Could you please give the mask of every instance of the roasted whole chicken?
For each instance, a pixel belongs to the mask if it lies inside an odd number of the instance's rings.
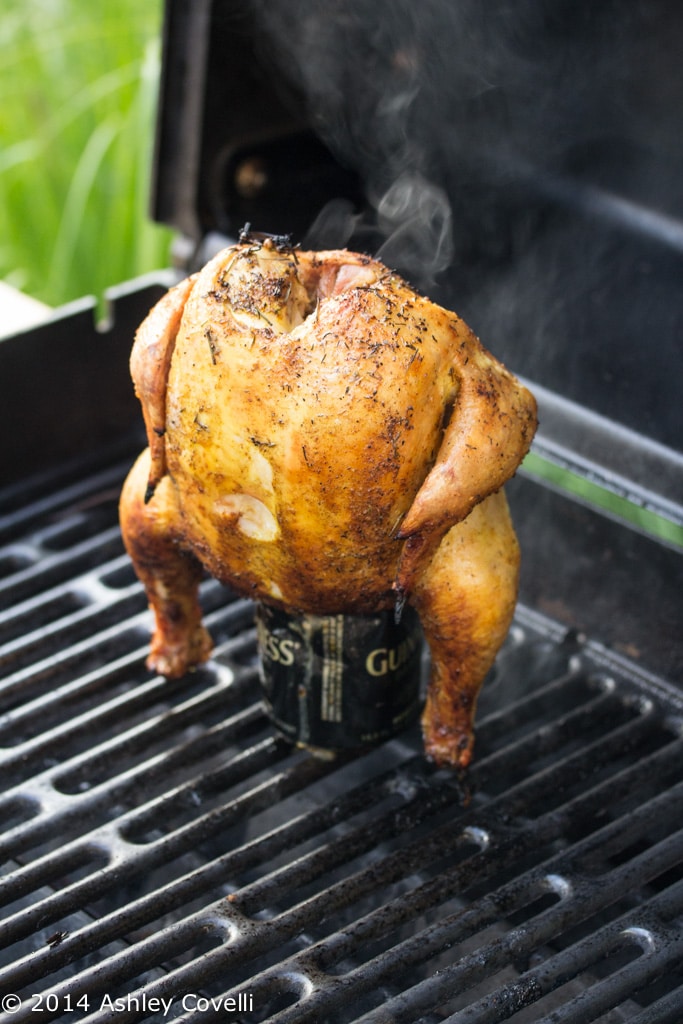
[[[472,757],[475,699],[510,625],[517,594],[519,550],[502,487],[527,452],[537,423],[532,394],[487,351],[461,319],[423,297],[377,260],[348,251],[303,252],[278,239],[245,240],[217,254],[202,270],[168,291],[138,329],[131,357],[131,374],[141,403],[149,444],[125,481],[120,508],[123,537],[156,619],[148,667],[173,678],[208,658],[213,645],[201,619],[197,590],[204,570],[242,594],[275,607],[318,614],[364,614],[411,604],[417,610],[431,654],[431,675],[422,722],[426,754],[440,765],[466,766]]]

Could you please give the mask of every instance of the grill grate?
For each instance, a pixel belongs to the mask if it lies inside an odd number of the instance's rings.
[[[567,1022],[679,1022],[683,1005],[683,761],[681,757],[680,700],[672,689],[522,606],[481,702],[475,763],[465,779],[434,768],[423,760],[417,729],[364,755],[323,762],[293,749],[272,734],[258,698],[252,606],[208,579],[201,590],[207,621],[219,644],[209,665],[172,683],[153,676],[143,668],[151,619],[118,535],[115,506],[128,461],[97,469],[77,464],[4,492],[0,525],[0,751],[2,835],[0,991],[22,998],[0,1021],[56,1020],[306,1022]]]

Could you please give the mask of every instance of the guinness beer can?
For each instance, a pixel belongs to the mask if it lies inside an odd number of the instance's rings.
[[[260,604],[256,614],[260,674],[267,710],[276,728],[292,742],[320,753],[362,748],[376,745],[404,730],[421,711],[421,660],[423,640],[418,616],[410,606],[405,607],[400,623],[396,623],[393,611],[361,616],[293,614]]]

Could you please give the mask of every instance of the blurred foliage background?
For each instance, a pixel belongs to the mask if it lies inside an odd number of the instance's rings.
[[[170,230],[151,223],[149,215],[150,175],[161,48],[162,0],[122,0],[104,5],[86,0],[2,0],[0,7],[0,257],[0,279],[52,306],[86,295],[101,296],[105,288],[169,263]]]

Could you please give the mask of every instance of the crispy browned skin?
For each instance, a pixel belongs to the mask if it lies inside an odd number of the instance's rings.
[[[464,766],[470,761],[476,695],[509,627],[516,598],[519,552],[501,488],[527,452],[536,424],[535,402],[527,390],[484,349],[461,319],[419,295],[378,262],[352,252],[297,252],[268,243],[230,246],[158,304],[139,328],[130,362],[142,406],[150,445],[131,472],[120,501],[123,536],[157,619],[149,666],[172,677],[209,656],[210,642],[202,624],[195,593],[202,568],[249,597],[300,612],[361,614],[387,608],[405,599],[417,607],[432,654],[432,675],[423,722],[426,751],[438,763]]]

